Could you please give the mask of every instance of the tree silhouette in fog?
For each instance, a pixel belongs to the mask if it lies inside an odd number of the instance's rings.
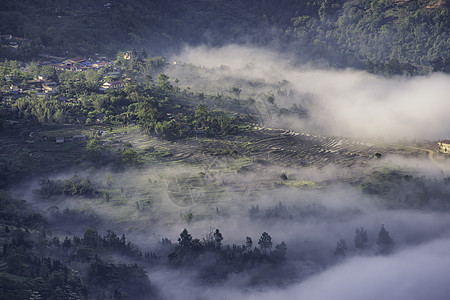
[[[390,236],[389,232],[385,229],[384,224],[383,224],[380,229],[376,243],[378,247],[378,252],[381,254],[388,254],[391,252],[394,245],[394,242]]]

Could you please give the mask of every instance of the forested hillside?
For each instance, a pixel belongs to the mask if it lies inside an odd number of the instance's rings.
[[[424,0],[414,1],[369,0],[353,1],[335,0],[295,1],[291,0],[275,1],[211,1],[201,0],[145,1],[141,0],[101,2],[90,0],[76,0],[18,1],[6,0],[0,13],[0,33],[31,39],[31,44],[14,52],[2,47],[1,57],[32,59],[39,53],[82,55],[91,55],[98,53],[110,55],[121,49],[148,47],[150,54],[167,55],[185,45],[207,44],[215,47],[229,43],[248,43],[291,50],[305,60],[322,60],[339,67],[347,66],[365,68],[372,72],[388,74],[414,74],[424,70],[447,71],[449,63],[449,31],[448,2]]]
[[[450,0],[64,0],[0,0],[0,300],[75,299],[157,299],[355,299],[446,299],[450,293],[450,139],[449,106],[450,83],[450,69]]]
[[[413,74],[417,72],[416,66],[432,66],[435,71],[444,71],[448,68],[449,42],[449,30],[448,5],[443,1],[376,1],[365,0],[361,1],[323,1],[318,11],[318,17],[307,15],[302,15],[293,20],[293,32],[294,38],[313,47],[313,53],[317,56],[332,57],[331,61],[340,62],[342,66],[354,66],[361,63],[365,64],[368,71],[390,75],[406,73]]]

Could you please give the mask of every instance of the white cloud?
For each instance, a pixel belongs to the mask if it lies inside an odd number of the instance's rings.
[[[393,300],[410,300],[447,299],[450,294],[450,287],[448,280],[450,273],[450,240],[437,240],[421,246],[409,249],[387,257],[360,257],[351,259],[339,265],[317,275],[295,286],[285,290],[271,291],[255,294],[247,298],[264,300],[281,299],[306,299],[323,300],[334,299],[357,300],[363,299],[368,300],[388,299]]]
[[[185,62],[212,68],[228,65],[236,78],[260,79],[269,84],[276,84],[285,78],[292,84],[288,87],[295,90],[301,95],[313,95],[314,105],[309,107],[311,118],[306,121],[297,121],[297,129],[320,131],[334,135],[376,138],[382,137],[387,140],[396,141],[403,138],[425,140],[449,138],[450,126],[450,100],[450,75],[440,74],[409,78],[400,77],[386,78],[355,70],[323,70],[313,69],[309,66],[296,66],[289,55],[248,47],[230,45],[222,48],[210,48],[204,47],[188,48],[175,58]],[[277,105],[289,107],[293,104],[305,104],[299,98],[279,97]],[[252,68],[247,67],[252,64]]]

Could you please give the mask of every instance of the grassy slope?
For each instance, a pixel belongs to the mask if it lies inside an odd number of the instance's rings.
[[[341,150],[340,157],[325,149],[333,150],[333,140],[310,139],[285,136],[281,132],[259,130],[246,132],[225,138],[209,138],[201,136],[171,142],[143,135],[136,126],[107,128],[102,126],[82,127],[68,127],[44,130],[33,133],[33,138],[12,138],[16,146],[24,151],[28,151],[39,160],[39,165],[32,167],[36,174],[46,175],[63,174],[68,178],[80,170],[82,176],[88,176],[99,192],[94,198],[66,197],[57,196],[41,203],[44,209],[56,205],[61,211],[66,207],[89,211],[98,215],[107,223],[121,223],[136,229],[148,226],[149,222],[164,225],[189,221],[189,212],[195,220],[216,217],[218,208],[222,216],[233,212],[233,206],[242,199],[272,190],[282,185],[288,188],[316,188],[330,184],[327,180],[321,181],[307,175],[309,170],[316,167],[323,168],[336,164],[341,166],[342,174],[350,166],[353,171],[346,175],[342,175],[339,180],[350,182],[361,180],[374,161],[373,153],[379,152],[417,157],[424,154],[420,151],[382,146],[368,146],[350,140]],[[139,163],[135,165],[112,164],[112,168],[92,168],[86,173],[83,169],[87,166],[84,150],[85,142],[66,142],[60,146],[56,144],[51,137],[90,133],[104,129],[107,133],[100,137],[103,145],[119,152],[127,142],[138,153]],[[222,154],[224,149],[235,149],[236,155]],[[286,173],[289,179],[284,181],[279,178],[282,173]],[[102,194],[109,193],[108,201]],[[48,136],[48,141],[42,140],[42,136]],[[107,184],[108,177],[112,177],[112,182]],[[294,149],[305,152],[293,153]]]

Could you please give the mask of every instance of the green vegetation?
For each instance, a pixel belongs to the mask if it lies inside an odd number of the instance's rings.
[[[64,180],[65,181],[57,180],[58,181],[51,180],[45,177],[41,179],[39,183],[41,187],[37,192],[38,196],[44,198],[49,198],[55,195],[60,195],[62,194],[75,196],[76,195],[88,197],[92,197],[95,191],[91,183],[88,178],[82,178],[75,176],[70,179]]]
[[[283,285],[286,277],[292,282],[314,269],[299,272],[289,265],[286,242],[276,244],[265,230],[256,241],[247,235],[243,244],[225,245],[223,234],[215,228],[201,238],[195,238],[185,228],[174,245],[168,238],[139,247],[110,229],[127,228],[127,234],[139,239],[170,226],[208,224],[226,221],[237,216],[255,224],[293,224],[307,220],[308,226],[322,220],[348,220],[363,213],[356,208],[339,211],[340,196],[340,185],[353,184],[364,194],[376,197],[389,209],[450,210],[450,182],[449,178],[432,180],[395,168],[377,168],[389,154],[417,158],[422,150],[363,144],[350,139],[300,134],[262,127],[258,119],[275,117],[308,117],[307,109],[299,106],[283,108],[277,97],[300,97],[307,102],[309,95],[297,95],[282,77],[271,85],[261,80],[236,79],[224,85],[232,70],[225,65],[217,69],[180,63],[172,67],[160,54],[177,50],[182,44],[199,45],[209,36],[208,46],[250,42],[258,46],[276,44],[282,49],[296,49],[300,61],[323,62],[323,58],[336,67],[355,67],[386,76],[424,74],[431,71],[450,72],[450,48],[448,8],[440,1],[377,1],[373,0],[259,1],[146,1],[140,0],[101,2],[90,0],[20,1],[6,0],[0,13],[0,31],[14,36],[1,35],[0,41],[0,299],[141,299],[158,298],[157,290],[146,274],[156,269],[189,273],[213,285],[248,277],[249,286]],[[362,227],[356,228],[353,247],[340,237],[329,256],[344,257],[351,252],[389,255],[394,249],[394,242],[383,224],[376,240]],[[49,64],[63,59],[51,55],[96,57],[107,56],[115,58],[101,67],[81,68],[78,62],[71,69]],[[308,239],[289,248],[299,256],[293,265],[309,266],[304,257],[318,255],[321,268],[327,263],[327,257],[316,254],[327,240],[313,245]],[[338,198],[331,210],[313,194],[323,190]],[[329,165],[344,169],[343,174],[319,176]],[[297,195],[301,189],[306,198],[284,203],[291,193]],[[17,200],[6,192],[9,187],[28,200]],[[206,77],[204,90],[189,85]],[[220,70],[220,78],[209,86],[208,80]],[[179,70],[188,71],[180,81],[176,75]],[[224,233],[237,229],[231,226]],[[124,52],[125,46],[134,50]]]
[[[154,294],[153,289],[144,270],[136,264],[114,263],[104,261],[101,257],[115,253],[131,258],[138,258],[142,256],[142,260],[152,260],[156,258],[154,254],[146,253],[144,257],[134,244],[126,241],[125,234],[120,238],[113,232],[109,230],[104,236],[99,236],[96,230],[91,228],[87,229],[83,237],[66,237],[61,242],[58,236],[53,236],[45,226],[34,232],[19,227],[13,230],[7,226],[2,228],[2,238],[6,239],[1,254],[1,260],[6,262],[6,269],[0,272],[0,279],[2,283],[2,299],[19,299],[35,297],[39,296],[46,299],[84,299],[94,297],[121,299],[125,297],[131,297],[138,299]],[[83,268],[88,268],[88,272],[80,272]]]
[[[77,73],[70,71],[59,71],[53,75],[58,83],[59,96],[41,97],[32,89],[19,97],[8,97],[8,93],[3,101],[4,109],[10,109],[2,112],[8,117],[25,121],[27,124],[36,126],[66,124],[96,124],[123,125],[138,122],[146,133],[159,135],[168,138],[179,138],[188,136],[199,132],[210,136],[237,133],[239,125],[245,123],[245,117],[233,116],[226,112],[217,111],[209,111],[200,103],[195,111],[183,104],[202,101],[207,101],[174,87],[169,81],[169,76],[159,72],[157,84],[152,83],[150,74],[157,72],[166,64],[158,58],[150,58],[145,61],[132,59],[128,60],[118,59],[116,63],[125,76],[130,75],[136,83],[127,82],[124,88],[110,91],[104,93],[98,89],[97,81],[90,81],[88,72]],[[27,81],[34,77],[31,71],[24,71],[10,60],[0,64],[4,74],[15,74],[8,82],[4,82],[4,88],[11,84],[22,84],[24,89]],[[93,71],[100,77],[108,72],[108,68],[100,71]],[[7,124],[2,123],[2,130],[8,131]]]
[[[171,140],[201,136],[211,137],[234,134],[248,129],[251,119],[248,115],[238,114],[223,110],[209,110],[202,103],[214,103],[211,99],[203,94],[196,94],[174,86],[171,79],[162,72],[167,65],[162,57],[145,58],[140,54],[130,53],[130,59],[124,59],[124,53],[118,53],[114,66],[80,72],[57,70],[48,66],[43,66],[32,63],[24,67],[16,61],[8,61],[0,62],[2,97],[0,109],[0,131],[5,141],[0,148],[3,153],[9,153],[7,158],[0,158],[0,186],[4,187],[26,176],[45,174],[45,170],[54,169],[69,165],[79,165],[85,162],[87,157],[94,165],[113,165],[117,168],[140,165],[148,159],[158,159],[172,156],[164,149],[142,149],[129,147],[112,138],[113,134],[121,132],[120,128],[130,128],[137,123],[145,133]],[[105,91],[99,90],[101,77],[109,81],[108,74],[115,73],[125,76],[124,87]],[[38,87],[45,82],[35,79],[39,76],[45,77],[57,86],[58,94],[43,94]],[[58,150],[57,157],[62,160],[48,165],[51,155]],[[11,92],[10,86],[20,87],[21,91],[17,93]],[[10,156],[11,149],[17,149],[18,143],[23,152],[14,151]],[[111,138],[101,139],[105,134],[110,134]],[[157,83],[153,82],[152,76],[157,77]],[[29,138],[23,144],[25,135]]]
[[[387,255],[393,251],[395,243],[393,239],[390,236],[389,232],[386,230],[384,225],[382,225],[378,234],[376,241],[376,247],[375,252],[381,255]],[[367,231],[363,227],[355,228],[354,247],[353,251],[358,251],[359,253],[368,252],[369,250],[369,241]],[[337,257],[345,257],[350,250],[346,243],[345,239],[340,239],[336,244],[333,254]]]
[[[393,208],[414,208],[418,209],[425,208],[449,209],[450,205],[448,196],[450,192],[450,182],[448,178],[431,180],[422,176],[420,177],[412,175],[400,170],[390,169],[382,169],[380,170],[373,170],[372,174],[360,183],[360,187],[364,193],[381,196],[387,206]]]
[[[443,3],[440,7],[436,1],[377,1],[367,0],[355,2],[335,1],[322,0],[317,16],[305,15],[300,16],[294,20],[292,32],[301,41],[305,44],[311,44],[316,53],[320,53],[324,56],[334,56],[333,61],[341,61],[343,65],[361,66],[365,64],[368,71],[387,75],[406,74],[412,75],[418,73],[417,66],[433,66],[434,70],[440,71],[444,70],[449,48],[449,27],[448,8]]]
[[[185,228],[181,234],[177,245],[173,245],[166,237],[162,240],[157,252],[143,251],[126,239],[125,235],[119,236],[110,229],[103,236],[92,228],[87,228],[82,236],[63,236],[53,235],[44,218],[29,211],[23,203],[4,194],[0,197],[2,208],[0,218],[0,235],[3,245],[0,255],[0,275],[2,296],[11,299],[38,297],[48,299],[77,298],[122,299],[131,297],[135,299],[145,299],[158,295],[142,267],[151,268],[156,265],[189,268],[198,261],[202,261],[199,271],[199,276],[211,280],[225,279],[227,274],[246,271],[253,266],[269,264],[273,271],[282,273],[287,250],[287,245],[283,241],[272,249],[272,237],[264,231],[256,248],[252,248],[251,238],[247,236],[245,245],[223,245],[224,238],[219,229],[212,231],[201,241],[192,237]],[[64,217],[54,220],[56,212],[51,215],[53,226],[65,219],[72,219],[76,216],[64,211]],[[128,263],[109,261],[112,255],[123,257]],[[202,259],[206,254],[209,258],[206,262]],[[50,184],[48,180],[43,184]],[[72,179],[72,183],[78,180]]]
[[[220,3],[202,0],[189,2],[178,0],[167,2],[134,0],[124,3],[117,1],[110,1],[108,5],[93,0],[55,1],[19,1],[7,0],[2,6],[0,26],[2,33],[7,32],[16,36],[29,38],[33,41],[19,52],[5,51],[0,56],[32,58],[44,45],[44,51],[56,54],[69,51],[70,55],[92,55],[98,53],[112,55],[126,45],[139,50],[143,45],[149,48],[151,55],[175,49],[185,43],[198,44],[206,38],[205,24],[208,24],[208,32],[212,44],[219,45],[229,41],[242,42],[252,35],[255,42],[267,41],[266,34],[276,35],[269,30],[269,26],[280,25],[288,25],[291,18],[295,16],[295,11],[303,11],[309,5],[304,1],[283,0],[276,3],[272,2],[249,1],[245,3],[235,0]]]
[[[241,272],[254,266],[269,266],[274,274],[282,274],[285,266],[283,262],[285,261],[288,249],[285,242],[278,244],[273,248],[272,237],[265,231],[259,239],[258,246],[253,248],[253,243],[250,237],[246,236],[246,243],[241,245],[222,245],[223,236],[219,229],[213,230],[202,240],[193,237],[185,228],[178,239],[178,245],[175,245],[174,251],[168,255],[170,265],[177,267],[191,267],[194,265],[200,265],[199,275],[202,280],[212,282],[226,278],[229,273]],[[201,258],[208,257],[206,261]]]

